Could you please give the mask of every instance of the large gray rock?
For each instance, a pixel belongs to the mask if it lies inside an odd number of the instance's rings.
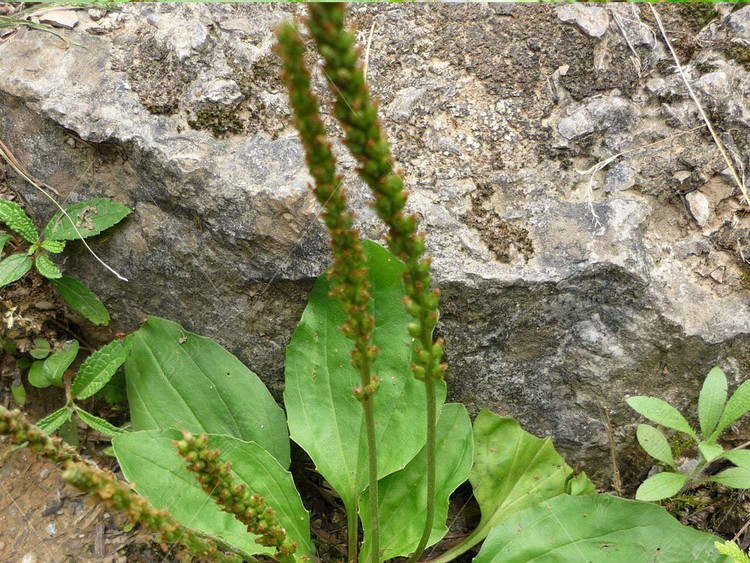
[[[634,415],[623,402],[633,394],[658,395],[690,413],[704,375],[717,363],[725,368],[734,386],[750,374],[750,296],[748,289],[748,219],[713,143],[699,126],[664,50],[632,36],[639,66],[619,29],[596,7],[601,26],[583,31],[560,20],[553,6],[474,5],[353,7],[352,22],[363,32],[375,24],[367,75],[411,194],[409,207],[420,215],[443,295],[440,331],[446,341],[452,399],[464,402],[475,414],[483,406],[517,418],[532,432],[551,435],[572,462],[604,479],[611,470],[604,409],[610,412],[619,451],[633,444]],[[272,52],[274,26],[299,8],[273,5],[134,4],[95,20],[83,9],[78,27],[67,34],[88,47],[63,50],[51,34],[25,29],[0,46],[0,129],[3,140],[32,174],[56,188],[67,203],[105,194],[133,207],[135,214],[94,247],[130,281],[118,282],[75,245],[65,268],[94,288],[113,313],[113,330],[131,330],[150,313],[170,318],[222,342],[253,369],[281,396],[284,351],[313,281],[329,262],[326,234],[315,201],[305,188],[308,177]],[[692,61],[711,59],[698,94],[726,96],[713,110],[720,132],[740,155],[748,155],[749,73],[718,51],[697,48]],[[368,194],[353,174],[352,158],[340,150],[348,189],[365,235],[378,240],[384,231],[366,204]],[[26,196],[41,222],[54,211],[45,199],[10,173],[9,182]],[[683,196],[698,189],[713,211],[699,226],[693,219]],[[620,152],[606,190],[600,189],[608,170],[581,173]],[[662,6],[671,26],[692,25],[678,6]],[[622,29],[639,30],[635,9]],[[704,67],[687,64],[696,78]]]

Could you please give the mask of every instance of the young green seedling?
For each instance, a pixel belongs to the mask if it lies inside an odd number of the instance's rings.
[[[642,396],[633,397],[627,400],[629,406],[651,421],[686,435],[697,444],[698,457],[693,463],[685,464],[686,469],[677,466],[672,450],[664,434],[655,427],[641,423],[637,429],[637,439],[646,452],[665,466],[666,471],[653,475],[641,484],[636,493],[637,500],[654,501],[672,497],[691,485],[704,482],[715,482],[732,488],[745,489],[750,488],[750,450],[726,450],[715,441],[726,428],[750,410],[750,381],[745,381],[727,402],[727,380],[723,371],[716,366],[707,375],[699,395],[698,406],[699,432],[695,431],[681,414],[673,407],[661,399]],[[708,465],[719,458],[725,458],[735,465],[707,478],[705,472]]]

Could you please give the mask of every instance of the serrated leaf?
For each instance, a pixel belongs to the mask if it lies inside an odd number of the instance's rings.
[[[710,444],[706,442],[701,441],[698,445],[699,450],[704,459],[709,462],[718,457],[721,456],[724,450],[722,446],[718,444]]]
[[[11,386],[11,392],[14,399],[16,403],[19,407],[23,407],[25,403],[27,394],[25,388],[22,383],[18,382],[14,382]]]
[[[91,414],[84,410],[76,406],[75,411],[78,417],[86,423],[90,427],[108,436],[113,437],[119,434],[125,433],[126,431],[113,425],[107,421],[103,419]]]
[[[509,519],[493,529],[473,563],[582,562],[644,563],[651,562],[685,563],[689,562],[712,563],[730,563],[728,559],[710,549],[711,541],[718,538],[682,525],[660,506],[602,494],[577,497],[560,496],[531,508],[516,513]]]
[[[640,485],[636,492],[636,500],[645,501],[656,501],[676,495],[683,487],[687,479],[687,475],[681,473],[663,472],[650,477]]]
[[[58,279],[62,277],[62,274],[58,267],[51,261],[49,257],[43,254],[36,255],[35,262],[36,268],[39,273],[46,278],[51,279]]]
[[[106,308],[95,294],[83,284],[77,280],[68,276],[62,276],[61,278],[51,281],[54,287],[71,307],[71,308],[80,313],[87,319],[96,325],[108,325],[110,318],[109,314]]]
[[[651,397],[637,396],[626,400],[627,404],[637,412],[651,421],[687,434],[697,440],[697,435],[682,415],[673,407],[661,399]]]
[[[231,515],[223,511],[205,495],[194,475],[187,470],[185,463],[173,445],[173,441],[182,439],[181,433],[173,430],[145,431],[120,434],[113,439],[113,446],[120,466],[127,480],[136,483],[136,490],[158,508],[166,507],[174,518],[193,529],[218,537],[247,554],[272,554],[274,550],[257,544],[253,535]],[[221,460],[231,462],[232,477],[237,484],[245,484],[248,490],[264,498],[268,506],[275,510],[290,539],[299,543],[295,556],[311,555],[309,518],[296,489],[290,473],[281,466],[276,458],[254,442],[246,442],[227,436],[209,435],[208,448],[221,450]]]
[[[699,396],[698,407],[699,421],[702,435],[705,439],[711,436],[712,433],[721,417],[727,398],[727,380],[723,371],[718,367],[714,367],[706,377]]]
[[[28,256],[24,254],[14,254],[0,261],[0,288],[18,280],[30,270],[32,265],[32,259]]]
[[[73,362],[78,354],[79,343],[74,340],[63,344],[61,348],[48,357],[44,362],[44,369],[50,375],[52,383],[58,386],[62,385],[64,373]]]
[[[387,476],[378,482],[379,499],[380,561],[408,554],[415,550],[424,529],[426,516],[427,489],[425,469],[426,461],[426,450],[424,446],[414,459],[402,470]],[[449,530],[445,524],[448,512],[449,498],[452,492],[469,477],[473,454],[473,443],[471,422],[465,406],[457,404],[448,404],[443,407],[436,429],[436,448],[440,460],[436,470],[436,513],[431,535],[427,545],[432,545],[444,537]],[[371,561],[371,542],[369,536],[369,489],[360,500],[360,515],[365,535],[360,554],[359,561]]]
[[[48,239],[41,242],[40,245],[43,249],[53,253],[59,253],[63,251],[65,247],[65,241],[57,241]]]
[[[87,358],[80,367],[71,387],[71,394],[74,398],[85,399],[99,391],[113,376],[117,370],[125,361],[130,350],[132,341],[129,337],[124,343],[118,339],[113,341],[96,351]]]
[[[14,238],[12,235],[6,233],[0,232],[0,255],[1,255],[6,243]]]
[[[349,514],[356,513],[358,500],[368,484],[368,457],[363,408],[352,392],[361,379],[351,362],[352,343],[341,332],[345,317],[340,301],[327,296],[332,287],[324,273],[318,279],[308,299],[308,304],[287,348],[286,356],[284,400],[292,439],[308,453],[319,471],[340,496]],[[412,320],[401,302],[405,293],[402,282],[403,264],[387,250],[373,242],[364,241],[362,245],[366,254],[371,298],[370,311],[375,321],[372,342],[380,351],[372,368],[381,381],[373,400],[379,479],[402,468],[419,452],[425,442],[426,432],[424,421],[426,413],[424,384],[411,376],[412,340],[405,325]],[[437,389],[438,405],[443,406],[446,385],[440,381]],[[320,421],[327,421],[322,431]]]
[[[38,240],[38,234],[32,220],[28,216],[19,205],[13,202],[0,198],[0,220],[4,222],[8,227],[19,234],[30,243],[35,244]]]
[[[657,460],[661,461],[674,469],[676,468],[675,464],[669,444],[665,436],[657,429],[649,425],[643,424],[639,424],[637,428],[637,438],[639,443],[646,453]]]
[[[579,481],[575,487],[570,486],[573,472],[554,449],[551,439],[539,439],[524,431],[514,419],[501,417],[485,409],[480,412],[474,423],[474,462],[470,478],[475,497],[481,510],[481,519],[475,530],[459,544],[441,555],[437,561],[451,561],[484,539],[492,528],[503,522],[516,512],[538,504],[573,489],[586,493],[596,490],[592,484],[585,486]]]
[[[261,380],[233,355],[211,339],[190,333],[176,323],[151,316],[131,337],[133,346],[126,362],[127,393],[133,426],[136,431],[175,428],[186,429],[196,434],[203,433],[225,434],[257,443],[275,456],[284,467],[289,467],[290,459],[289,437],[284,414]]]
[[[35,348],[28,353],[35,359],[40,360],[45,358],[49,355],[50,351],[50,346],[49,342],[45,339],[38,338],[34,340]]]
[[[745,468],[750,470],[750,450],[728,450],[723,453],[722,457],[726,458],[737,466]]]
[[[744,489],[750,489],[750,469],[743,467],[732,467],[721,472],[705,480],[715,482],[731,488]]]
[[[50,221],[44,229],[44,238],[54,240],[73,240],[94,236],[118,223],[133,211],[118,202],[105,198],[95,198],[66,207],[69,218],[58,212]]]
[[[61,427],[64,423],[70,419],[71,413],[67,407],[64,407],[48,415],[36,423],[35,425],[50,435]]]
[[[30,366],[28,374],[28,380],[31,385],[38,388],[46,388],[52,384],[52,378],[50,373],[45,368],[43,361],[35,361]]]
[[[723,430],[750,410],[750,380],[743,383],[735,392],[726,404],[725,408],[722,414],[717,427],[712,436],[714,440]]]
[[[714,545],[718,552],[731,558],[736,563],[750,563],[750,556],[744,552],[742,550],[735,542],[727,540],[723,543],[716,541]]]

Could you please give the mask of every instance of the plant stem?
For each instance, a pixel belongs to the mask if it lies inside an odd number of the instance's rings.
[[[367,434],[368,454],[369,484],[370,535],[371,543],[371,559],[372,563],[379,563],[379,539],[378,496],[377,457],[376,451],[375,428],[373,405],[373,395],[368,395],[363,401]]]
[[[418,545],[412,556],[408,559],[407,563],[413,563],[417,561],[424,552],[431,534],[435,513],[435,503],[436,473],[435,469],[436,455],[435,449],[436,443],[435,436],[436,438],[437,407],[435,385],[435,380],[431,378],[424,381],[425,389],[427,409],[427,439],[426,443],[427,465],[426,469],[427,475],[427,502],[426,521],[424,529]]]
[[[347,531],[348,535],[347,544],[347,559],[348,563],[357,563],[358,541],[358,519],[356,506],[351,509],[347,508],[346,512],[347,518]]]

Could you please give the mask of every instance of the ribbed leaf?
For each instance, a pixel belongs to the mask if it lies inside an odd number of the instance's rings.
[[[427,489],[425,468],[426,460],[426,451],[424,447],[404,469],[383,478],[378,485],[379,501],[380,561],[407,555],[416,549],[425,525]],[[468,413],[463,405],[447,404],[443,408],[436,430],[436,448],[438,459],[436,470],[436,510],[434,523],[428,545],[432,545],[444,537],[449,530],[445,524],[448,512],[449,498],[452,492],[469,477],[473,454],[473,443],[471,423]],[[370,561],[370,549],[369,526],[364,524],[365,539],[361,547],[360,561]],[[360,503],[360,515],[363,522],[369,522],[369,490],[364,493]]]
[[[132,340],[128,337],[124,343],[118,339],[111,342],[93,353],[84,361],[71,385],[71,394],[74,398],[85,399],[96,393],[112,378],[116,371],[125,361],[130,350]]]
[[[36,270],[43,276],[49,279],[58,279],[62,277],[62,274],[58,267],[49,259],[49,257],[43,254],[38,254],[35,259]]]
[[[28,256],[24,254],[14,254],[0,261],[0,288],[18,280],[30,270],[32,265],[32,259]]]
[[[704,382],[699,396],[698,405],[699,422],[702,436],[706,439],[711,435],[721,417],[727,398],[727,380],[723,371],[718,367],[714,367],[707,376]]]
[[[687,434],[697,440],[697,435],[682,415],[670,405],[661,399],[651,397],[637,396],[626,400],[627,404],[643,416],[656,423],[679,431]]]
[[[44,229],[44,238],[58,241],[85,238],[96,235],[118,223],[133,211],[118,202],[105,198],[97,198],[71,205],[66,208],[69,218],[58,212],[50,221]]]
[[[70,419],[71,413],[67,406],[51,413],[36,423],[35,425],[42,430],[49,434],[53,433],[61,427],[64,423]]]
[[[53,253],[59,253],[63,251],[65,247],[65,241],[45,240],[40,243],[41,247],[46,250]]]
[[[732,467],[721,472],[707,479],[708,481],[712,481],[728,487],[740,489],[750,489],[750,469],[743,467]]]
[[[114,450],[125,477],[136,484],[136,490],[158,508],[167,508],[174,518],[193,529],[218,537],[247,554],[272,554],[274,549],[255,544],[255,536],[247,532],[246,527],[229,514],[223,511],[203,492],[194,475],[187,470],[185,462],[179,455],[172,443],[182,437],[180,431],[148,431],[120,434],[113,439]],[[227,436],[210,435],[208,447],[221,450],[221,460],[231,462],[231,468],[236,484],[245,484],[248,490],[264,498],[268,506],[275,510],[290,539],[299,543],[296,555],[310,555],[312,546],[310,538],[309,517],[303,506],[291,476],[274,457],[256,443],[243,441]]]
[[[259,378],[230,353],[212,340],[186,331],[179,324],[152,316],[132,336],[132,349],[126,363],[127,393],[134,430],[148,430],[173,428],[184,429],[196,434],[204,433],[225,434],[244,440],[256,442],[276,457],[284,467],[289,467],[290,459],[289,437],[284,414]],[[325,428],[327,421],[318,419],[319,427]]]
[[[674,469],[675,464],[670,447],[666,438],[660,431],[650,425],[640,424],[637,428],[637,438],[642,448],[652,457],[668,465]]]
[[[107,421],[101,418],[91,414],[84,410],[76,406],[75,411],[78,417],[90,427],[108,436],[113,437],[126,432],[126,431],[113,425]]]
[[[13,236],[9,234],[2,232],[0,232],[0,254],[2,254],[2,252],[7,242],[13,239]]]
[[[52,281],[54,287],[72,308],[94,324],[106,326],[109,323],[110,317],[107,310],[99,299],[93,292],[80,282],[68,276],[62,276],[61,278]]]
[[[737,466],[745,468],[750,470],[750,450],[728,450],[723,453],[722,457],[726,458]]]
[[[38,241],[38,234],[32,221],[19,205],[14,202],[0,198],[0,221],[2,221],[11,229],[19,234],[30,243],[33,244]]]
[[[730,563],[729,559],[715,552],[712,547],[715,537],[682,525],[661,507],[652,504],[628,500],[608,495],[591,495],[578,497],[559,496],[532,508],[516,513],[505,522],[494,528],[473,563],[583,562],[642,563],[652,562],[669,563],[699,562],[704,563]]]
[[[349,513],[357,511],[357,503],[368,482],[368,467],[363,408],[352,392],[361,378],[351,364],[351,342],[339,331],[346,319],[339,300],[328,297],[331,286],[323,274],[318,279],[309,297],[308,304],[287,348],[284,398],[292,438],[310,455],[317,469],[341,497]],[[414,378],[411,372],[412,340],[406,327],[411,318],[403,307],[402,262],[376,243],[364,242],[371,289],[370,311],[375,320],[372,342],[380,350],[372,370],[382,380],[373,400],[379,479],[402,468],[419,452],[426,440],[424,384]],[[438,388],[438,404],[443,405],[446,387],[441,383]]]
[[[712,436],[712,438],[718,437],[721,432],[733,422],[740,418],[750,410],[750,380],[743,383],[735,392],[726,404],[725,408],[722,414],[717,427]]]
[[[569,485],[574,473],[555,450],[549,438],[542,440],[523,431],[514,419],[501,417],[487,410],[481,410],[474,423],[474,462],[470,478],[475,497],[481,509],[481,519],[474,532],[458,545],[442,555],[436,561],[442,562],[451,561],[484,539],[492,528],[504,521],[518,511],[573,490],[586,494],[595,492],[594,486],[586,479],[587,485],[579,481],[573,488]]]
[[[687,475],[681,473],[663,472],[654,475],[650,477],[640,485],[636,492],[636,499],[643,501],[656,501],[676,495],[683,487],[687,479]]]

